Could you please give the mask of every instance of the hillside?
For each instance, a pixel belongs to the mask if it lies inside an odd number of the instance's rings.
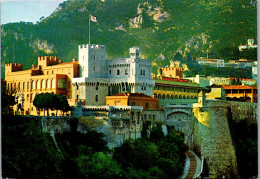
[[[42,19],[35,24],[23,22],[6,24],[1,26],[2,50],[1,56],[2,62],[2,78],[4,71],[4,63],[13,62],[15,53],[15,62],[24,63],[24,69],[31,68],[32,63],[37,64],[37,57],[45,55],[53,56],[57,56],[65,62],[77,57],[77,51],[78,45],[88,43],[88,21],[89,13],[97,17],[97,23],[91,22],[91,43],[96,44],[104,44],[107,46],[108,58],[127,56],[129,47],[136,46],[140,47],[142,52],[143,57],[153,60],[159,66],[169,65],[169,60],[174,59],[175,53],[181,54],[183,59],[193,59],[200,56],[207,56],[217,58],[226,58],[234,53],[237,49],[239,45],[246,43],[248,38],[254,38],[256,41],[257,31],[257,23],[256,0],[227,0],[223,1],[213,0],[209,1],[205,0],[196,0],[192,1],[188,0],[108,0],[70,0],[60,4],[58,8],[48,17]]]

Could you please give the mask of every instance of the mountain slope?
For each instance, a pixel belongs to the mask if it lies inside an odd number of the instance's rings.
[[[25,68],[30,68],[32,63],[37,64],[37,56],[50,55],[56,55],[64,61],[71,61],[71,59],[77,57],[77,51],[78,45],[88,43],[88,34],[89,26],[88,21],[89,13],[97,17],[97,23],[91,22],[91,43],[96,44],[104,44],[107,46],[108,58],[120,56],[128,56],[128,48],[134,46],[140,46],[143,57],[154,60],[159,65],[167,65],[178,51],[184,58],[189,56],[193,59],[200,56],[219,57],[223,58],[228,54],[232,53],[241,44],[245,44],[248,38],[252,38],[256,39],[257,30],[256,1],[242,0],[227,0],[223,1],[213,0],[209,1],[205,0],[138,0],[107,0],[104,2],[100,0],[70,0],[60,4],[58,8],[48,17],[35,24],[22,22],[2,25],[1,29],[2,47],[2,75],[3,73],[3,63],[12,62],[15,54],[15,62],[23,63]]]

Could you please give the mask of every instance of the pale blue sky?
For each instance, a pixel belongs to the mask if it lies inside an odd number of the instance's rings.
[[[61,3],[65,1],[66,0],[1,0],[1,24],[4,24],[12,22],[18,22],[22,21],[27,22],[31,22],[36,23],[42,16],[46,17],[50,15],[59,5]]]

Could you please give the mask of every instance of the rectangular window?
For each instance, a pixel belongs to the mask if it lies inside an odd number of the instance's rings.
[[[110,76],[112,72],[110,69],[109,72]]]
[[[133,106],[135,106],[135,102],[133,100],[132,105]]]
[[[145,103],[145,109],[148,109],[149,107],[149,103]]]
[[[97,103],[98,101],[98,95],[96,95],[95,100]]]

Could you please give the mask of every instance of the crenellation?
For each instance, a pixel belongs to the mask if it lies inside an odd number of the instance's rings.
[[[7,75],[9,73],[13,72],[22,71],[23,69],[23,64],[17,63],[7,63],[9,64],[5,64],[5,74]]]

